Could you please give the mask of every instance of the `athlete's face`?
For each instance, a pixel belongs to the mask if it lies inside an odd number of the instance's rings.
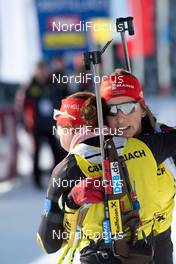
[[[117,131],[118,131],[122,132],[122,136],[127,138],[137,136],[141,131],[142,127],[141,123],[142,119],[146,114],[144,110],[142,109],[141,105],[132,98],[131,97],[121,96],[122,97],[118,97],[110,99],[107,103],[109,111],[109,113],[107,116],[107,121],[108,125],[111,129],[111,131],[115,133]]]

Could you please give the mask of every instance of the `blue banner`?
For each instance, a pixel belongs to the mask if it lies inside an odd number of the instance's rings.
[[[45,57],[50,58],[57,55],[69,50],[70,52],[79,51],[87,51],[91,44],[90,32],[91,32],[93,26],[92,19],[97,18],[105,18],[109,17],[109,0],[47,0],[36,0],[39,23],[40,34],[43,53]]]

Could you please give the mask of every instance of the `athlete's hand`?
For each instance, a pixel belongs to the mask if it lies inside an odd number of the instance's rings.
[[[81,181],[76,185],[73,187],[69,195],[73,200],[75,204],[80,206],[84,204],[93,203],[97,203],[103,200],[104,198],[104,188],[102,185],[101,178],[99,177],[96,177],[92,178],[87,178]]]

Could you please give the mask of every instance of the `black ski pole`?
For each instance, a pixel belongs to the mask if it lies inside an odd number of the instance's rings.
[[[102,105],[100,91],[98,83],[95,82],[95,89],[97,106],[98,124],[100,132],[99,134],[100,142],[101,160],[103,181],[106,182],[105,170],[105,166],[104,162],[105,158],[104,147],[104,143],[103,126],[104,128],[103,120]],[[92,64],[94,76],[100,76],[100,65],[102,61],[101,56],[102,54],[111,42],[113,40],[109,41],[108,42],[102,50],[102,51],[85,52],[84,55],[84,62],[86,70],[90,70]],[[105,190],[105,219],[103,222],[103,228],[106,234],[105,243],[110,244],[111,244],[111,234],[109,213],[108,202],[108,195],[106,187]]]
[[[125,31],[128,31],[129,35],[134,35],[134,34],[133,17],[127,17],[125,18],[121,17],[116,19],[116,26],[117,32],[120,32],[121,36],[122,43],[124,52],[126,66],[127,70],[131,73],[131,67],[129,57],[127,45],[125,35]]]

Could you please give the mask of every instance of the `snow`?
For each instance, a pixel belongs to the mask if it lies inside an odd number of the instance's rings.
[[[33,149],[31,140],[22,129],[19,129],[18,134],[18,139],[20,147],[20,150],[18,154],[18,169],[20,174],[22,175],[12,182],[7,182],[0,185],[0,232],[0,240],[1,263],[4,264],[9,264],[13,262],[13,264],[56,264],[57,262],[59,252],[54,254],[46,255],[43,253],[37,244],[35,238],[40,220],[41,213],[43,210],[43,204],[45,195],[45,191],[40,191],[34,188],[31,182],[32,150]],[[166,98],[150,97],[147,101],[153,111],[157,116],[161,122],[165,122],[169,125],[176,125],[176,98]],[[42,151],[41,165],[45,168],[52,166],[52,162],[50,158],[51,153],[47,146],[45,145]],[[175,252],[176,252],[176,210],[174,210],[174,216],[172,228],[172,236]],[[74,263],[79,263],[77,253]],[[174,263],[176,264],[176,254],[174,256]],[[49,178],[45,177],[46,184]]]

